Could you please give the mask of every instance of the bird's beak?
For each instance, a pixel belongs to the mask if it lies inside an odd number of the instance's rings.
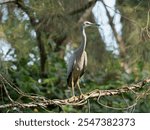
[[[93,23],[93,26],[95,26],[99,27],[100,25],[101,24]]]
[[[95,26],[100,26],[100,24],[95,24]]]

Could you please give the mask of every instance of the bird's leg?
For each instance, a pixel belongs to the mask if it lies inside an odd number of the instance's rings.
[[[78,79],[77,84],[78,88],[80,92],[80,94],[83,94],[80,87],[79,81]]]
[[[72,92],[72,97],[75,101],[75,95],[74,90],[74,86],[73,77],[71,80]]]
[[[75,96],[74,91],[74,85],[73,78],[71,82],[72,88],[72,96]]]
[[[84,94],[82,92],[80,87],[79,80],[77,81],[77,85],[81,95],[81,98],[84,98]]]

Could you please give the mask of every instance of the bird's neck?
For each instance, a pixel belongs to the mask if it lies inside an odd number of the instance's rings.
[[[81,46],[80,47],[82,51],[84,51],[86,47],[87,38],[86,35],[85,31],[85,27],[82,27],[82,39]]]

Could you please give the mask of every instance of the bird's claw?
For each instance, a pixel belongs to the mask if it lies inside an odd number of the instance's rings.
[[[82,93],[79,97],[79,99],[85,99],[85,95],[83,94]]]
[[[72,102],[76,101],[76,97],[74,96],[72,96],[69,100]]]

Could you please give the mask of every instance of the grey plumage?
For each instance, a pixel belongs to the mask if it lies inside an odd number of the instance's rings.
[[[82,94],[79,84],[79,80],[80,78],[84,73],[86,69],[87,65],[87,55],[85,50],[86,46],[87,39],[86,37],[85,28],[93,25],[99,26],[100,25],[96,24],[90,22],[86,21],[83,23],[82,30],[82,38],[83,42],[82,40],[80,47],[74,51],[75,52],[71,54],[68,60],[67,73],[67,85],[70,87],[72,87],[72,95],[75,96],[74,91],[74,87],[77,85],[79,89],[81,94]]]

